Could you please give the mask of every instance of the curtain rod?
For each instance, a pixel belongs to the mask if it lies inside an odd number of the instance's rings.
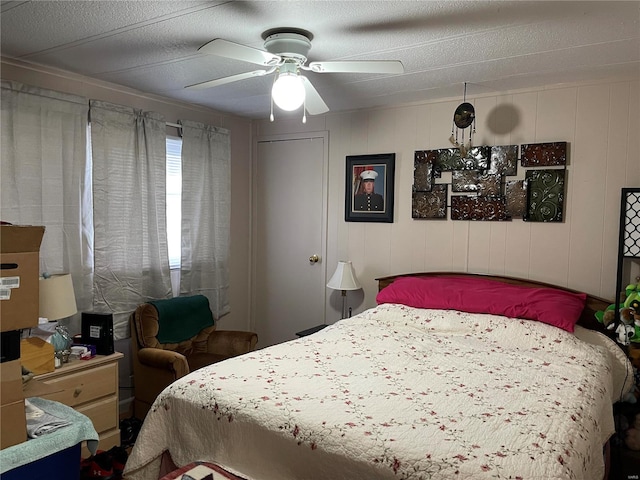
[[[178,129],[182,128],[182,125],[175,123],[170,122],[166,122],[166,125],[171,127],[180,128]]]

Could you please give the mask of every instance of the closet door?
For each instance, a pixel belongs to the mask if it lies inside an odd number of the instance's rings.
[[[297,338],[294,333],[325,322],[326,275],[325,254],[328,154],[326,133],[307,135],[296,138],[280,138],[262,139],[258,141],[255,175],[254,226],[253,245],[254,259],[252,324],[259,337],[259,348]]]

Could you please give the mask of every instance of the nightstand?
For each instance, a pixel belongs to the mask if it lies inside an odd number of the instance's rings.
[[[120,444],[118,385],[118,360],[124,357],[122,353],[117,352],[110,355],[98,355],[88,360],[72,360],[54,371],[36,376],[38,380],[54,388],[56,392],[41,396],[47,399],[54,400],[69,406],[90,418],[100,438],[98,448],[105,451]],[[91,455],[83,443],[82,452],[82,457],[85,458]]]
[[[302,331],[296,333],[297,337],[302,337],[310,335],[319,331],[323,329],[329,325],[323,324],[321,324]]]

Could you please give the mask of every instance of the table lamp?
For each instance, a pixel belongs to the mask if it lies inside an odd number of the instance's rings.
[[[354,269],[350,261],[339,261],[336,269],[333,275],[327,284],[327,287],[336,290],[341,290],[342,300],[343,300],[342,311],[342,319],[347,318],[346,303],[346,290],[357,290],[361,288],[361,286],[356,277]]]
[[[71,274],[66,274],[48,275],[46,274],[40,277],[39,286],[39,316],[50,321],[55,321],[70,317],[77,313],[77,308]],[[56,360],[63,361],[68,360],[68,351],[70,354],[70,347],[73,341],[71,336],[64,325],[58,325],[54,334],[51,338],[51,343],[55,350],[56,356]]]

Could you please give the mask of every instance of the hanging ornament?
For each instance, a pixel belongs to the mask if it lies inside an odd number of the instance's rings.
[[[451,137],[449,139],[451,143],[460,149],[461,157],[465,157],[470,149],[472,148],[473,142],[472,138],[475,131],[475,109],[471,103],[466,102],[466,90],[467,84],[465,81],[463,101],[456,109],[454,113],[453,118]],[[465,145],[465,134],[464,130],[473,125],[472,129],[469,132],[468,143]]]

